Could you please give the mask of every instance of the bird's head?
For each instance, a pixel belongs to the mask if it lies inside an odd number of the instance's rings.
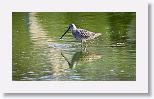
[[[77,29],[75,25],[74,24],[70,24],[68,27],[68,28],[65,32],[61,37],[60,39],[62,39],[62,38],[70,29],[71,33],[72,31]]]
[[[75,25],[76,24],[70,24],[68,28],[72,31],[72,30],[76,30],[77,29]]]

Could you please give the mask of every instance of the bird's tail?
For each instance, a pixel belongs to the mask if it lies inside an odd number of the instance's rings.
[[[95,38],[101,35],[101,33],[96,33],[95,36]]]

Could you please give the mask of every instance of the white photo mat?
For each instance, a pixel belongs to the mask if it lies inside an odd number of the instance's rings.
[[[148,93],[148,5],[146,2],[138,1],[140,2],[135,1],[117,0],[98,0],[96,3],[96,0],[75,0],[77,1],[71,0],[61,0],[37,1],[33,0],[29,1],[21,0],[15,0],[11,1],[9,0],[5,0],[4,2],[0,4],[1,5],[1,9],[0,13],[1,17],[0,22],[1,29],[0,30],[0,50],[1,48],[0,55],[0,61],[1,59],[0,66],[0,77],[1,81],[0,88],[0,92],[5,93]],[[12,12],[136,12],[136,81],[12,81]]]

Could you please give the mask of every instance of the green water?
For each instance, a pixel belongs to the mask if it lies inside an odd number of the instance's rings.
[[[13,12],[12,15],[12,76],[12,80],[17,81],[135,81],[136,79],[136,13],[130,12],[120,12],[109,13],[98,12],[100,13],[92,12],[60,12],[44,13],[46,12],[38,13],[31,13]],[[89,41],[85,44],[88,47],[81,47],[81,43],[75,40],[70,32],[65,35],[62,40],[59,39],[66,30],[70,23],[74,23],[77,27],[89,30],[98,33],[102,33],[102,35],[97,38],[93,40]]]

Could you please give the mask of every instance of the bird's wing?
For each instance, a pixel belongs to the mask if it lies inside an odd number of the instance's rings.
[[[79,32],[81,36],[85,38],[87,38],[93,36],[95,33],[92,32],[84,29],[78,29],[78,34]]]

